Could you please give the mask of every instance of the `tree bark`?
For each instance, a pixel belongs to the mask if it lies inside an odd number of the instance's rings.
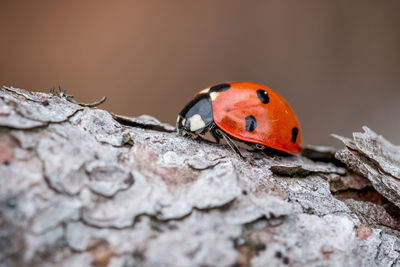
[[[56,95],[30,92],[10,87],[2,87],[0,91],[0,266],[279,266],[399,266],[400,193],[400,149],[366,127],[363,133],[355,133],[352,139],[337,136],[346,146],[338,152],[325,147],[306,147],[301,156],[288,156],[242,151],[248,161],[241,160],[226,146],[178,136],[172,127],[146,115],[135,118],[116,115],[100,109],[86,107],[71,102],[62,94]]]

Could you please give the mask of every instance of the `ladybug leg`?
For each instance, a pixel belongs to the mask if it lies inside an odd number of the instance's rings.
[[[190,135],[193,140],[197,139],[197,138],[200,136],[196,133],[187,132],[186,134]]]
[[[211,124],[211,125],[204,128],[199,134],[201,138],[211,142],[214,142],[219,144],[222,137],[220,134],[216,133],[217,129],[216,130],[215,124]]]
[[[241,153],[238,147],[237,146],[228,135],[221,131],[219,131],[222,136],[226,142],[230,147],[242,160],[246,160],[246,159]]]
[[[211,133],[217,144],[221,143],[220,142],[220,135],[219,137],[215,130],[212,130]]]

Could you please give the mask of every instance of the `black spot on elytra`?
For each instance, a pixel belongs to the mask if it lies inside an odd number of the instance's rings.
[[[264,104],[270,103],[269,102],[269,98],[268,93],[264,90],[261,89],[257,90],[257,96],[260,101]]]
[[[44,106],[48,106],[49,104],[50,103],[46,100],[42,102],[43,107]]]
[[[257,126],[257,122],[254,116],[250,115],[245,118],[245,127],[246,131],[251,132],[255,130]]]
[[[280,258],[282,257],[282,253],[280,251],[276,251],[275,256],[275,257]]]
[[[230,90],[231,85],[227,83],[222,83],[224,84],[219,84],[214,86],[210,88],[209,93],[216,92],[224,92],[228,90],[229,88]]]
[[[294,144],[296,141],[298,134],[298,129],[297,127],[293,127],[292,129],[292,133],[291,142]]]

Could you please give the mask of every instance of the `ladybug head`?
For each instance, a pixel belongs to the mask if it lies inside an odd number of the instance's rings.
[[[201,132],[211,125],[213,122],[213,117],[212,106],[210,98],[208,94],[198,94],[195,98],[186,105],[179,114],[177,118],[176,126],[177,130],[180,135],[191,134],[196,134]]]

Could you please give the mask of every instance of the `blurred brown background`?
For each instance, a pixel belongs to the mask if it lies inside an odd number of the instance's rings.
[[[210,85],[226,81],[248,80],[266,84],[285,97],[295,111],[302,126],[304,143],[331,145],[339,144],[328,135],[332,132],[347,135],[366,124],[395,143],[400,143],[400,1],[350,1],[346,0],[318,1],[123,1],[0,1],[0,83],[31,90],[48,92],[50,87],[60,86],[80,101],[89,102],[106,95],[109,99],[101,107],[120,114],[137,116],[145,112],[173,125],[177,113],[195,92]]]

